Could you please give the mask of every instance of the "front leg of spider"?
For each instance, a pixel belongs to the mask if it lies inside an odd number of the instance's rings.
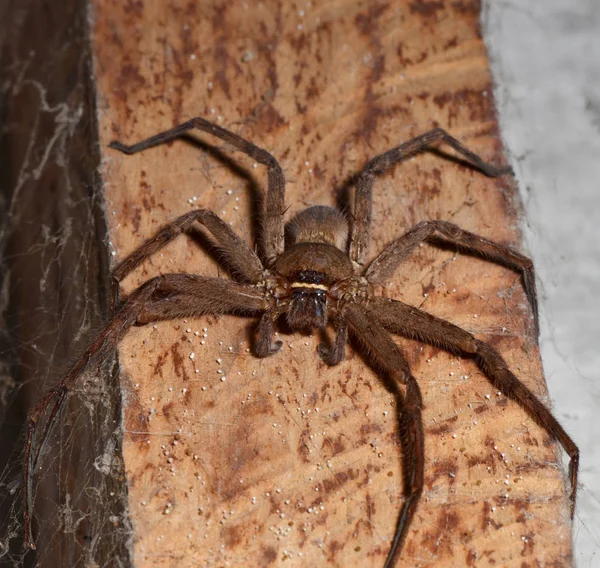
[[[276,159],[268,152],[236,134],[218,125],[212,123],[200,117],[195,117],[166,131],[157,134],[132,145],[126,145],[118,141],[110,142],[110,147],[129,155],[137,153],[180,137],[192,130],[198,130],[214,136],[222,140],[259,163],[267,167],[268,179],[268,189],[261,233],[262,242],[266,265],[270,266],[276,257],[282,253],[284,249],[285,178],[282,168]]]
[[[363,265],[365,260],[370,240],[370,234],[372,210],[372,198],[373,184],[376,177],[385,172],[409,157],[437,146],[440,142],[447,145],[474,167],[489,177],[496,177],[512,173],[510,166],[496,166],[485,161],[441,128],[435,128],[403,143],[371,159],[356,176],[356,187],[353,216],[354,222],[351,229],[350,244],[350,256],[353,261]]]

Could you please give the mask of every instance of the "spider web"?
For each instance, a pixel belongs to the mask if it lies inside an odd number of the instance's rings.
[[[3,177],[0,186],[0,253],[1,263],[0,296],[0,450],[0,566],[92,566],[110,559],[111,565],[126,564],[128,527],[125,512],[126,489],[117,481],[123,473],[119,457],[120,401],[114,396],[115,361],[107,361],[76,382],[41,453],[33,484],[34,509],[33,524],[37,552],[26,552],[23,547],[23,517],[24,487],[22,470],[27,410],[62,376],[106,317],[108,260],[101,245],[105,232],[105,220],[99,191],[99,155],[93,143],[97,139],[90,66],[86,38],[88,20],[84,3],[65,3],[61,30],[54,28],[50,40],[37,1],[5,7],[4,27],[0,31],[2,87],[0,105],[3,127],[0,139]],[[28,43],[38,36],[48,40],[43,51]]]

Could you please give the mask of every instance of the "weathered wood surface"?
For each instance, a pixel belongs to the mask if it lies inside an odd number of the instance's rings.
[[[131,143],[195,116],[207,117],[274,153],[287,175],[287,220],[309,204],[337,204],[348,180],[372,156],[434,126],[442,126],[487,160],[503,163],[486,54],[478,29],[479,2],[229,2],[95,2],[93,42],[108,214],[116,260],[120,260],[169,221],[193,208],[210,207],[251,243],[257,227],[256,197],[267,189],[264,169],[211,137],[199,133],[200,144],[179,141],[129,157],[106,148],[112,138]],[[392,398],[362,357],[349,347],[346,361],[335,368],[324,367],[315,351],[320,337],[280,333],[286,347],[276,356],[260,361],[250,354],[251,321],[233,317],[210,317],[133,329],[119,348],[125,404],[125,458],[136,566],[383,566],[401,502],[400,450]],[[426,488],[399,566],[567,566],[571,558],[571,538],[563,476],[555,445],[522,408],[493,389],[472,363],[414,342],[400,341],[424,392],[426,453]],[[518,275],[488,263],[426,246],[382,290],[454,322],[497,347],[520,378],[547,401],[531,318]],[[467,167],[431,153],[414,158],[376,181],[371,258],[388,242],[422,219],[446,219],[476,233],[519,248],[518,208],[511,179],[491,180]],[[125,292],[156,274],[183,271],[226,276],[197,236],[178,238],[124,282]]]
[[[107,282],[109,274],[98,137],[96,126],[95,91],[87,3],[78,0],[50,3],[40,0],[8,0],[0,4],[0,482],[0,565],[5,566],[70,567],[92,557],[98,562],[126,562],[128,554],[126,538],[120,538],[113,521],[124,516],[123,482],[117,467],[111,469],[110,456],[118,445],[119,400],[116,373],[79,381],[43,451],[34,482],[34,524],[37,553],[27,552],[23,545],[23,456],[27,412],[61,377],[109,315]],[[106,452],[108,466],[102,472],[96,460]]]

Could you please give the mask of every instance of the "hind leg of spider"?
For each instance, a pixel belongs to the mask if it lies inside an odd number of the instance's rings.
[[[25,505],[24,518],[26,547],[35,548],[31,526],[33,507],[33,477],[41,452],[73,385],[89,365],[99,361],[109,350],[114,349],[131,326],[161,320],[233,312],[251,315],[266,310],[269,305],[261,290],[253,286],[217,279],[185,274],[167,274],[148,281],[131,294],[102,331],[78,359],[70,370],[31,410],[28,415],[24,467]],[[48,416],[39,442],[36,435],[41,418]]]
[[[364,275],[371,284],[384,284],[389,279],[400,264],[406,260],[410,253],[422,242],[441,243],[456,246],[458,250],[474,254],[484,259],[507,267],[520,274],[526,294],[532,310],[535,334],[539,336],[539,316],[533,262],[528,258],[506,247],[467,231],[449,222],[438,220],[420,222],[402,236],[391,243],[371,262]]]
[[[110,142],[109,146],[127,154],[133,154],[154,146],[162,144],[179,137],[190,130],[197,129],[213,135],[230,144],[237,149],[268,168],[268,191],[266,201],[266,208],[262,231],[263,246],[268,266],[284,249],[284,221],[283,217],[285,210],[285,179],[283,171],[276,159],[268,152],[226,129],[211,123],[200,117],[195,117],[184,123],[129,146],[117,141]]]
[[[382,173],[406,158],[420,152],[429,149],[439,143],[447,144],[474,166],[489,177],[496,177],[512,172],[511,167],[499,167],[486,162],[441,128],[435,128],[379,155],[369,161],[357,177],[353,217],[354,219],[351,230],[350,258],[361,265],[364,261],[367,253],[370,235],[372,204],[372,189],[375,175]]]
[[[424,437],[421,411],[422,407],[422,398],[418,384],[412,375],[407,361],[399,348],[377,320],[370,314],[369,310],[361,306],[355,304],[347,306],[343,314],[352,331],[365,347],[365,351],[372,359],[376,367],[383,369],[393,382],[390,388],[394,393],[396,398],[400,436],[402,447],[403,494],[404,500],[396,525],[391,547],[384,566],[388,568],[395,566],[406,538],[424,487]],[[404,385],[405,390],[403,395],[398,388],[398,384]]]
[[[398,301],[381,298],[373,298],[369,304],[369,309],[378,322],[391,332],[402,336],[419,340],[457,354],[472,358],[491,383],[500,391],[521,405],[535,421],[558,441],[570,457],[569,474],[571,489],[570,499],[571,503],[571,517],[574,513],[576,500],[579,454],[579,449],[552,414],[536,397],[510,370],[501,355],[490,345],[477,339],[473,335],[446,321],[435,317],[423,311]]]
[[[112,306],[113,310],[119,303],[119,284],[125,277],[145,260],[154,254],[179,235],[188,231],[193,224],[197,222],[206,227],[215,239],[217,245],[225,260],[225,264],[232,269],[234,274],[240,281],[255,283],[259,281],[263,271],[262,263],[256,254],[229,226],[210,210],[203,209],[189,212],[179,217],[164,227],[154,236],[130,254],[115,268],[112,274]]]

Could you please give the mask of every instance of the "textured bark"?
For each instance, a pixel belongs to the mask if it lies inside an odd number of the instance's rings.
[[[212,119],[271,151],[281,162],[288,180],[286,219],[310,204],[346,204],[350,178],[369,158],[433,126],[442,126],[487,160],[503,163],[485,50],[478,30],[478,2],[326,2],[299,5],[269,0],[261,3],[95,1],[93,5],[93,43],[110,242],[120,260],[167,222],[195,207],[210,207],[251,243],[257,228],[259,198],[266,188],[265,171],[204,134],[127,157],[105,148],[112,138],[131,143],[197,115]],[[400,450],[392,397],[353,346],[347,350],[347,361],[327,369],[315,353],[320,337],[280,333],[286,347],[274,357],[258,361],[250,352],[251,321],[233,317],[211,317],[132,329],[119,350],[125,421],[124,458],[137,566],[306,565],[381,566],[386,558],[400,505]],[[487,566],[568,565],[571,558],[568,506],[555,445],[519,406],[496,392],[472,363],[415,342],[400,341],[423,390],[426,449],[426,487],[399,566]],[[518,276],[498,266],[424,246],[381,292],[400,298],[466,328],[498,348],[519,377],[542,398],[546,393],[528,309]],[[388,242],[422,219],[446,219],[471,231],[519,248],[518,206],[510,179],[492,180],[456,162],[428,152],[397,167],[376,182],[371,258]],[[155,274],[184,271],[211,276],[223,275],[214,255],[203,251],[204,235],[177,238],[123,283],[126,292]]]

